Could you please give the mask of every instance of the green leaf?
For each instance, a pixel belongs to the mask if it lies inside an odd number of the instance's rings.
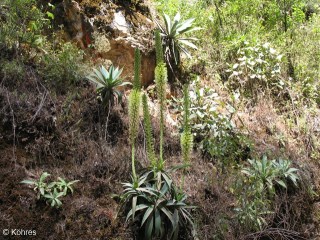
[[[44,188],[40,188],[39,190],[40,190],[41,195],[44,195],[45,191],[44,193]]]
[[[19,182],[24,184],[35,185],[36,183],[36,182],[32,180],[22,180],[24,181]]]
[[[137,206],[136,209],[136,213],[138,211],[146,208],[150,206],[143,204],[141,204]],[[127,222],[130,217],[132,214],[132,208],[128,213],[125,221]]]
[[[183,39],[179,39],[179,43],[180,42],[194,49],[198,49],[196,45],[195,45],[189,41]]]
[[[165,181],[169,188],[171,187],[172,181],[167,175],[166,173],[162,173],[162,175]]]
[[[57,185],[57,182],[53,182],[49,183],[47,187],[50,189]]]
[[[173,219],[172,214],[169,210],[164,207],[160,208],[160,209],[168,218],[172,224],[173,226],[174,224],[174,223]]]
[[[192,23],[195,19],[193,18],[191,18],[185,21],[186,22],[181,23],[179,29],[178,27],[177,32],[179,32],[181,34],[186,32],[189,31],[192,25]]]
[[[280,180],[276,180],[277,183],[282,186],[282,187],[287,188],[287,187],[284,181]]]
[[[40,177],[39,182],[42,182],[49,176],[51,175],[46,172],[44,172]]]
[[[42,196],[48,199],[53,199],[54,197],[50,194],[45,194]]]
[[[141,228],[145,222],[150,215],[153,211],[153,206],[150,206],[146,211],[144,215],[141,223]]]
[[[164,14],[164,17],[166,29],[168,35],[171,35],[171,21],[168,15],[166,14]]]
[[[161,223],[162,225],[161,217],[160,213],[158,209],[155,209],[155,215],[154,213],[155,220],[155,224],[154,229],[155,227],[155,232],[156,236],[160,236],[161,234],[161,230],[162,228]]]
[[[145,228],[145,239],[152,239],[153,226],[153,222],[154,222],[153,216],[151,216],[151,217],[147,222]]]
[[[178,210],[176,209],[174,210],[173,219],[173,232],[175,232],[179,224],[179,217]]]
[[[65,193],[64,192],[60,192],[56,195],[56,199],[60,197],[65,195]]]
[[[137,198],[137,196],[134,196],[132,199],[132,219],[134,219],[136,210]]]
[[[48,17],[52,19],[53,21],[54,17],[54,14],[48,11],[46,13]]]

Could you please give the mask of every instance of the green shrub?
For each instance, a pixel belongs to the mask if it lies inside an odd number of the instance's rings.
[[[291,53],[296,81],[291,84],[293,100],[298,101],[306,102],[306,103],[315,101],[320,105],[320,96],[319,92],[320,88],[320,68],[318,63],[320,60],[320,51],[318,45],[319,40],[320,36],[320,15],[314,14],[307,23],[297,28],[293,33],[293,41],[288,50]]]
[[[21,44],[28,44],[31,46],[40,46],[45,39],[42,34],[43,29],[49,25],[50,21],[41,11],[37,6],[37,0],[17,0],[13,1],[9,0],[5,0],[1,3],[0,10],[0,49],[14,50],[17,51],[21,46]]]
[[[272,205],[276,191],[276,187],[280,189],[287,189],[289,181],[295,185],[293,186],[298,186],[298,180],[300,179],[297,173],[298,169],[289,167],[291,166],[291,161],[281,159],[269,161],[266,156],[263,156],[261,160],[248,160],[248,166],[243,166],[241,169],[241,175],[239,180],[238,178],[235,187],[235,193],[237,200],[236,216],[239,222],[244,228],[248,228],[250,230],[260,230],[267,224],[266,217],[267,215],[272,213]]]
[[[55,207],[59,208],[62,204],[60,198],[67,195],[69,191],[70,192],[73,193],[73,190],[72,185],[80,180],[76,180],[68,182],[63,179],[60,177],[58,177],[58,181],[50,182],[51,183],[46,182],[47,177],[51,175],[46,172],[44,172],[40,177],[38,180],[24,180],[20,182],[22,183],[34,186],[34,191],[38,192],[37,193],[37,198],[40,199],[44,200],[48,203],[49,203],[51,207]]]
[[[229,77],[229,86],[233,89],[239,89],[244,95],[256,98],[263,93],[270,93],[278,97],[280,91],[284,88],[285,83],[282,79],[281,74],[281,62],[282,56],[275,49],[271,47],[269,43],[259,44],[252,46],[247,42],[243,42],[244,46],[240,48],[237,52],[234,63],[230,65],[230,69],[227,71],[231,73]]]
[[[212,88],[200,85],[200,78],[198,78],[191,83],[188,93],[190,100],[190,125],[191,133],[193,134],[195,143],[204,153],[217,160],[225,165],[229,164],[244,158],[244,152],[250,147],[250,143],[246,137],[238,132],[231,119],[235,111],[232,105],[221,101],[219,95]],[[179,112],[182,107],[181,100],[176,100],[177,104],[176,108]],[[181,114],[180,116],[180,121],[182,122]]]
[[[2,66],[2,70],[1,68],[0,73],[1,75],[3,80],[7,81],[9,83],[13,84],[19,82],[25,78],[26,71],[25,70],[24,64],[18,60],[15,59],[11,61],[5,60],[1,62],[0,63]]]
[[[42,65],[39,66],[40,72],[44,79],[48,85],[53,87],[59,92],[65,92],[70,86],[74,85],[80,81],[84,76],[83,69],[84,71],[83,58],[84,53],[71,43],[66,43],[62,45],[61,49],[53,50],[47,53],[42,56]]]
[[[169,239],[177,239],[179,231],[179,227],[189,225],[193,226],[192,218],[189,212],[189,209],[194,207],[186,205],[186,195],[184,194],[173,185],[172,180],[168,178],[169,182],[160,182],[155,179],[148,179],[148,175],[145,174],[140,177],[137,185],[130,183],[124,183],[125,190],[121,196],[123,206],[124,205],[130,206],[126,218],[127,222],[130,218],[134,221],[138,219],[139,220],[140,228],[144,230],[144,239],[163,238],[165,237]]]

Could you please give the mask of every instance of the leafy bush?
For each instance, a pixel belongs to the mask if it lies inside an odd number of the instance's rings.
[[[238,207],[235,209],[237,218],[240,224],[245,227],[250,228],[250,230],[258,230],[264,227],[267,223],[265,219],[266,215],[271,213],[272,202],[276,193],[276,189],[287,188],[289,182],[293,183],[295,187],[298,186],[299,177],[297,173],[298,169],[290,167],[291,165],[291,161],[281,159],[269,161],[266,156],[263,156],[261,160],[248,160],[249,165],[247,167],[243,166],[241,169],[241,174],[240,181],[238,178],[235,187],[235,192],[238,202]]]
[[[59,92],[63,92],[67,90],[69,86],[74,85],[84,76],[83,69],[84,71],[82,62],[84,53],[71,43],[66,43],[61,46],[61,49],[54,50],[47,53],[42,56],[42,66],[39,66],[40,70],[40,73],[48,84],[53,87]]]
[[[244,46],[237,51],[236,62],[232,64],[230,69],[227,71],[232,73],[229,77],[229,86],[233,89],[238,89],[247,95],[255,98],[262,93],[271,93],[278,96],[280,91],[284,88],[285,82],[281,78],[281,62],[282,56],[275,49],[271,47],[269,43],[262,44],[258,44],[254,46],[250,46],[248,42],[244,42]]]
[[[42,30],[47,26],[50,21],[45,16],[37,6],[37,1],[33,0],[18,0],[14,1],[8,0],[4,0],[0,8],[0,49],[4,48],[9,50],[10,49],[16,50],[21,47],[20,44],[29,44],[32,46],[40,46],[44,38],[41,34]]]
[[[200,85],[200,78],[198,78],[191,83],[188,93],[190,100],[190,128],[196,143],[205,154],[209,154],[209,156],[218,160],[225,164],[227,164],[241,159],[245,149],[249,148],[250,144],[246,137],[238,133],[231,119],[235,111],[232,105],[221,101],[219,95],[212,88]],[[176,107],[178,111],[180,110],[182,105],[181,100],[176,100],[178,106]],[[182,120],[180,114],[180,122]]]
[[[46,181],[47,177],[51,175],[46,172],[44,172],[40,177],[38,180],[24,180],[20,182],[22,183],[35,186],[33,190],[37,192],[37,197],[38,199],[42,199],[49,203],[51,207],[55,207],[59,208],[62,204],[61,200],[60,199],[61,197],[66,196],[69,191],[73,194],[73,190],[72,185],[80,180],[76,180],[68,182],[60,177],[58,177],[58,181],[56,181],[48,183]]]
[[[97,89],[96,90],[101,100],[102,104],[105,108],[112,107],[114,104],[116,98],[118,103],[122,101],[122,93],[116,88],[121,87],[130,84],[129,82],[123,82],[120,76],[122,72],[122,69],[116,68],[115,68],[112,64],[109,69],[110,70],[106,70],[104,66],[101,66],[100,69],[94,69],[94,72],[90,74],[92,75],[87,76],[88,79],[95,84],[96,84]]]
[[[16,83],[24,79],[26,72],[25,68],[22,62],[19,61],[14,59],[14,60],[9,61],[5,60],[0,62],[1,66],[2,64],[2,70],[1,68],[0,73],[1,75],[3,80],[8,81],[12,84]]]
[[[258,183],[260,191],[267,190],[272,197],[275,193],[275,189],[274,187],[276,183],[284,188],[288,188],[284,180],[289,180],[297,186],[297,180],[299,179],[297,173],[298,169],[294,168],[290,168],[291,162],[288,160],[281,160],[283,159],[268,161],[266,156],[263,156],[261,161],[253,160],[248,160],[250,165],[246,169],[246,167],[240,171],[247,176],[251,180]]]
[[[307,24],[296,29],[293,34],[293,42],[290,46],[288,50],[292,55],[295,76],[297,81],[291,84],[293,100],[295,101],[310,102],[315,101],[320,105],[320,96],[319,92],[320,88],[320,73],[319,66],[318,62],[320,61],[320,51],[318,46],[318,42],[320,35],[320,15],[314,14],[310,19]]]

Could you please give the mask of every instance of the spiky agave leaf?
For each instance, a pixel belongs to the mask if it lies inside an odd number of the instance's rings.
[[[144,123],[145,131],[147,146],[147,154],[148,158],[151,163],[152,166],[155,166],[156,162],[156,157],[154,147],[154,141],[152,133],[152,129],[151,120],[150,114],[147,101],[147,97],[146,94],[144,94],[142,100],[143,109]]]

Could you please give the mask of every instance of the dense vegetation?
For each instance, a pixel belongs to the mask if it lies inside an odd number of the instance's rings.
[[[153,0],[150,4],[143,1],[65,0],[48,1],[36,0],[3,0],[0,4],[0,180],[3,189],[0,195],[0,222],[3,229],[36,230],[35,239],[283,239],[316,239],[320,231],[319,185],[320,130],[320,4],[312,0]],[[134,43],[127,49],[133,57],[133,65],[108,61],[108,53],[122,35],[113,29],[116,24],[113,15],[123,12]],[[154,80],[149,87],[142,80],[144,59],[151,55],[154,63]],[[148,25],[143,25],[143,15],[149,16]],[[23,239],[10,232],[8,239]],[[93,19],[92,29],[87,27],[87,19]],[[141,39],[139,28],[146,32]]]

